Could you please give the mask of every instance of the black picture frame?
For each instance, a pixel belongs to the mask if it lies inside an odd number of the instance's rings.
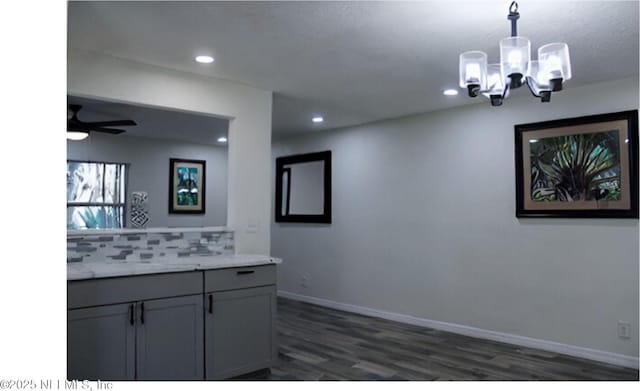
[[[332,162],[331,151],[318,152],[280,157],[276,158],[276,180],[275,203],[275,222],[313,223],[330,224],[332,220],[332,206],[331,201],[332,187],[331,180],[332,176],[331,171]],[[288,180],[294,180],[291,176],[292,171],[289,166],[301,163],[315,162],[320,161],[324,163],[323,176],[323,212],[319,214],[296,214],[290,213],[291,186],[288,182],[285,190],[283,188],[283,177],[286,173]],[[283,206],[283,196],[285,197]]]
[[[185,159],[177,158],[170,158],[169,179],[169,201],[168,205],[170,214],[205,214],[206,210],[206,161],[202,160]],[[196,201],[194,204],[191,196],[194,188],[197,189],[196,196]],[[189,178],[184,178],[183,171],[188,170]],[[182,194],[186,195],[183,198]]]
[[[625,111],[525,124],[514,125],[515,140],[516,218],[538,217],[587,218],[638,218],[638,110]]]

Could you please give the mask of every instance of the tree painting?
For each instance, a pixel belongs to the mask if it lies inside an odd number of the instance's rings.
[[[560,201],[564,202],[601,200],[618,201],[621,196],[619,130],[611,130],[602,132],[578,134],[554,137],[541,138],[537,140],[530,140],[531,174],[531,199],[537,202]]]
[[[177,170],[179,181],[177,188],[177,204],[181,206],[188,205],[198,205],[198,169],[195,167],[178,166]]]

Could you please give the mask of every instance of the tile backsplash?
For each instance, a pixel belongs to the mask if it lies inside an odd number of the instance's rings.
[[[231,255],[235,253],[233,231],[215,230],[208,230],[204,228],[200,231],[190,229],[182,231],[178,229],[171,229],[166,232],[160,232],[156,229],[147,231],[119,233],[89,233],[85,234],[76,232],[67,235],[67,262],[158,262],[176,260],[186,258],[220,255]]]

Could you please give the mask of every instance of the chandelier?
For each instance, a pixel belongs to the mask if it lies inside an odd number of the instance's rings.
[[[461,54],[459,64],[459,84],[461,88],[466,88],[470,97],[477,97],[480,93],[489,98],[492,106],[501,106],[504,99],[509,96],[509,91],[526,84],[533,95],[543,102],[549,102],[553,92],[562,90],[563,82],[572,78],[568,46],[564,43],[550,43],[542,46],[537,50],[538,60],[531,60],[531,44],[528,39],[517,35],[517,21],[519,17],[517,2],[513,1],[510,6],[507,19],[511,22],[511,37],[500,40],[500,63],[487,64],[487,54],[481,51],[468,51]]]

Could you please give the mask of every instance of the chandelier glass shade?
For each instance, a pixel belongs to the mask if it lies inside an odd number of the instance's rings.
[[[475,50],[462,53],[459,60],[459,84],[460,88],[466,88],[470,97],[475,97],[481,94],[489,98],[493,106],[500,106],[511,90],[526,84],[534,96],[540,98],[542,102],[550,102],[551,92],[562,90],[563,82],[571,79],[572,75],[568,45],[564,43],[551,43],[541,46],[537,51],[537,60],[531,60],[531,43],[527,38],[517,35],[518,5],[514,0],[509,9],[508,19],[511,23],[511,36],[500,40],[500,62],[488,64],[486,53]]]

